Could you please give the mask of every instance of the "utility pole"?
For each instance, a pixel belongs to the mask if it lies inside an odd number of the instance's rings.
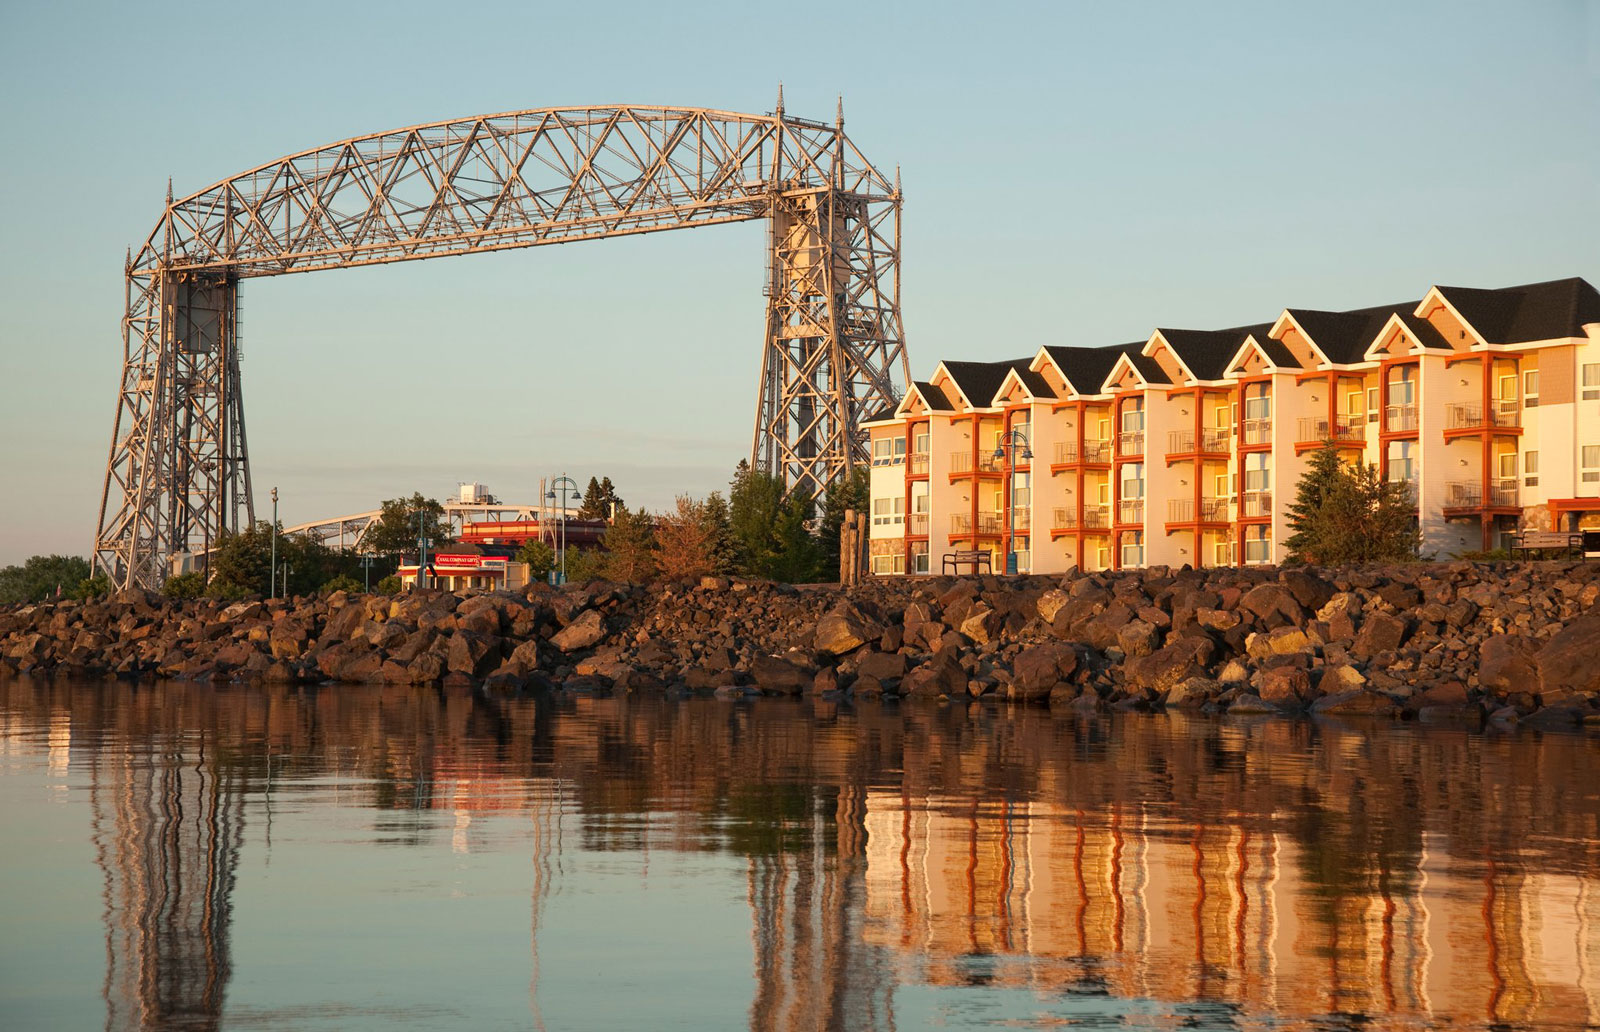
[[[278,489],[274,486],[271,492],[273,511],[271,533],[271,559],[269,597],[275,599],[277,584],[277,557]]]

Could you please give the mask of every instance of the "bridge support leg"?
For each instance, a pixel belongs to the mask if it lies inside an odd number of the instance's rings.
[[[120,587],[157,588],[181,566],[203,567],[221,532],[237,532],[254,519],[244,420],[238,341],[238,290],[236,277],[226,270],[158,270],[136,273],[130,266],[124,327],[124,364],[94,552],[94,566]]]

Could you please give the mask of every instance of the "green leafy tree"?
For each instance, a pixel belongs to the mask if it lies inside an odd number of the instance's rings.
[[[204,592],[206,585],[204,575],[199,571],[193,571],[171,577],[163,585],[162,592],[165,597],[176,599],[191,599],[200,597]]]
[[[1323,565],[1377,561],[1403,561],[1416,558],[1420,544],[1415,501],[1409,483],[1383,480],[1373,464],[1348,466],[1341,461],[1336,447],[1330,442],[1313,454],[1286,513],[1292,533],[1285,543],[1294,560]]]
[[[380,515],[368,529],[363,539],[362,547],[366,551],[384,555],[397,555],[415,551],[418,538],[420,512],[422,531],[428,541],[430,550],[451,541],[450,529],[443,507],[437,500],[415,493],[409,498],[397,498],[382,502]]]
[[[247,595],[268,595],[270,587],[273,526],[265,521],[259,521],[239,532],[222,531],[213,548],[209,562],[210,580],[206,587],[218,597],[231,597]],[[280,546],[289,540],[279,535]],[[279,563],[286,558],[280,551]]]
[[[530,578],[536,580],[545,580],[556,563],[557,556],[553,547],[543,541],[536,539],[530,539],[521,546],[515,556],[515,561],[529,565]]]
[[[363,583],[347,575],[339,574],[325,582],[318,589],[319,593],[330,593],[338,591],[344,591],[348,593],[358,594],[364,591]]]
[[[92,599],[110,594],[112,587],[108,576],[103,572],[99,572],[90,577],[80,581],[71,596],[78,599]]]
[[[613,523],[601,539],[605,550],[603,570],[606,579],[628,583],[645,583],[654,578],[656,571],[654,517],[643,509],[631,510],[620,503],[614,511]]]
[[[38,555],[31,557],[20,566],[12,565],[0,570],[0,603],[38,602],[56,597],[58,590],[63,597],[74,591],[91,576],[88,561],[76,556]]]
[[[380,594],[389,595],[394,595],[399,593],[402,585],[400,578],[396,575],[391,574],[386,576],[379,580],[375,587],[375,591]]]
[[[840,575],[840,538],[846,510],[866,512],[870,504],[870,472],[867,466],[855,466],[845,475],[837,479],[826,495],[816,537],[818,562],[817,575],[821,580],[836,581]]]

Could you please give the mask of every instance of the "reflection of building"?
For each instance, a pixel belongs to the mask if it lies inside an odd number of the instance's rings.
[[[108,1030],[143,1028],[219,1028],[230,970],[231,899],[243,830],[241,776],[202,753],[199,758],[168,753],[158,740],[147,753],[129,747],[93,753],[91,787],[96,855],[105,878],[105,915],[108,967],[104,988]]]
[[[887,790],[866,798],[865,937],[869,943],[923,962],[929,982],[960,984],[977,956],[1013,956],[1029,963],[985,967],[989,981],[1044,986],[1080,979],[1101,980],[1114,995],[1172,1001],[1219,1000],[1293,1017],[1338,1012],[1384,1013],[1447,1022],[1509,1021],[1584,1025],[1600,1019],[1600,893],[1578,877],[1465,870],[1438,845],[1427,848],[1412,871],[1337,872],[1356,880],[1336,894],[1309,878],[1327,859],[1310,855],[1285,834],[1229,824],[1182,826],[1133,810],[1080,811],[1034,802],[980,805],[964,798],[910,798]]]

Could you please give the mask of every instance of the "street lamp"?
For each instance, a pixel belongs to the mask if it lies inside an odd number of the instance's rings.
[[[414,582],[414,588],[424,587],[423,580],[426,568],[427,538],[425,532],[424,517],[425,513],[423,507],[419,506],[417,510],[419,560],[416,578]]]
[[[566,580],[565,562],[566,550],[566,516],[569,491],[572,499],[580,496],[576,482],[564,474],[552,482],[551,488],[546,495],[546,499],[553,501],[558,497],[555,488],[561,488],[560,503],[559,565],[557,584],[564,584]]]
[[[269,597],[276,598],[277,580],[277,549],[276,545],[278,516],[277,508],[278,500],[278,489],[274,486],[271,491],[271,498],[273,506],[273,511],[271,531],[271,555]]]
[[[370,577],[370,571],[376,560],[376,557],[371,555],[362,555],[359,560],[364,569],[365,592],[371,594]]]
[[[1026,435],[1020,430],[1013,428],[1003,432],[999,437],[994,454],[994,460],[1006,463],[1005,474],[1006,479],[1005,498],[1007,515],[1006,564],[1006,575],[1015,575],[1019,572],[1015,548],[1014,521],[1015,510],[1014,497],[1014,477],[1016,461],[1019,457],[1025,461],[1030,461],[1033,457]],[[1006,462],[1008,447],[1010,451],[1010,460]]]

